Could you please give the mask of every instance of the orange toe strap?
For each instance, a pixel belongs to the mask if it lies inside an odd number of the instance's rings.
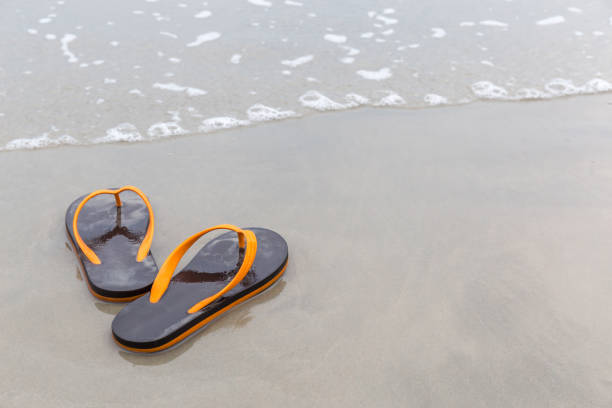
[[[243,230],[235,226],[228,224],[222,224],[201,231],[190,237],[173,250],[160,269],[152,285],[150,296],[150,303],[157,303],[166,291],[171,279],[178,264],[181,259],[191,246],[201,237],[211,231],[221,229],[225,229],[233,231],[238,234],[239,248],[245,248],[244,258],[238,271],[231,281],[221,290],[215,294],[198,302],[189,309],[188,313],[195,313],[216,300],[232,289],[244,279],[251,267],[255,258],[257,247],[257,241],[254,233],[249,230]]]
[[[78,231],[78,217],[84,205],[93,197],[104,194],[114,194],[117,207],[121,207],[122,203],[120,199],[119,194],[124,191],[129,190],[134,192],[140,196],[146,205],[149,215],[149,224],[144,238],[139,248],[137,255],[137,261],[140,262],[144,260],[149,252],[154,234],[154,217],[152,208],[145,194],[139,189],[133,186],[125,186],[116,190],[107,189],[94,191],[82,200],[75,212],[73,220],[73,230],[76,243],[87,258],[94,264],[101,264],[99,257],[85,243],[82,239]]]

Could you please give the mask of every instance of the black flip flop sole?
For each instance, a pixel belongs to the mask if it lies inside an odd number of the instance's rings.
[[[98,299],[111,302],[129,302],[148,292],[159,269],[150,251],[141,263],[136,260],[138,250],[148,228],[148,211],[146,206],[136,194],[130,191],[126,191],[121,194],[123,206],[117,207],[113,195],[101,195],[93,198],[85,204],[79,215],[78,227],[81,238],[100,258],[101,264],[97,265],[90,262],[78,246],[74,237],[73,224],[74,214],[79,204],[87,195],[80,197],[68,206],[65,219],[66,232],[75,255],[82,269],[89,291]]]
[[[129,304],[117,314],[112,324],[113,338],[120,347],[137,352],[154,352],[166,349],[180,342],[232,308],[262,292],[273,285],[284,273],[288,260],[288,246],[284,239],[274,231],[261,228],[247,228],[255,233],[257,240],[257,252],[251,269],[239,284],[219,299],[195,313],[189,314],[188,309],[199,301],[220,291],[235,275],[242,259],[235,232],[226,233],[210,241],[199,251],[185,268],[173,277],[165,293],[157,303],[151,303],[147,295]]]

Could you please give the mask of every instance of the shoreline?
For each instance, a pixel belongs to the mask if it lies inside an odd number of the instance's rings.
[[[0,372],[0,399],[8,406],[46,405],[67,407],[120,405],[162,407],[172,404],[189,408],[218,402],[235,406],[482,406],[608,406],[612,401],[612,319],[610,315],[612,223],[612,93],[523,103],[478,103],[434,109],[355,109],[194,136],[178,137],[147,143],[108,144],[0,152],[0,222],[5,233],[0,239],[1,321],[6,322],[0,344],[7,351]],[[156,228],[152,249],[159,266],[176,245],[195,231],[220,223],[271,228],[283,235],[289,244],[289,265],[276,286],[167,352],[146,356],[127,353],[113,345],[109,324],[122,306],[95,300],[75,273],[74,255],[65,249],[64,212],[73,198],[98,188],[134,184],[147,194],[155,210]]]
[[[47,133],[37,137],[26,138],[28,137],[11,139],[5,146],[0,147],[0,154],[18,151],[27,151],[68,147],[91,147],[112,144],[122,145],[127,144],[155,143],[188,137],[205,137],[211,134],[223,133],[229,131],[233,131],[278,123],[307,119],[317,115],[322,115],[367,110],[376,110],[407,111],[411,112],[432,109],[456,109],[472,105],[506,103],[542,103],[559,100],[597,96],[603,97],[612,95],[612,91],[601,91],[592,93],[567,94],[529,99],[499,99],[495,98],[487,99],[477,99],[462,103],[447,104],[443,103],[426,106],[404,106],[400,105],[394,106],[359,105],[340,109],[316,110],[294,116],[254,121],[247,119],[234,119],[238,122],[247,122],[224,128],[219,128],[207,131],[194,131],[186,130],[186,133],[161,136],[141,136],[146,133],[135,128],[142,140],[130,141],[115,140],[117,141],[81,142],[69,135],[63,135],[56,138],[49,138]],[[30,144],[40,142],[48,144],[34,147],[7,147],[16,142]],[[167,122],[180,127],[180,122]],[[104,136],[100,135],[97,139],[103,140]],[[207,118],[212,120],[217,118]]]

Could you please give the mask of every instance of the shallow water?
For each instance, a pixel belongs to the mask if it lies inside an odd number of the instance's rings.
[[[309,114],[325,110],[341,110],[363,105],[406,107],[467,103],[479,99],[535,99],[612,90],[612,3],[603,1],[452,0],[408,1],[239,0],[183,1],[146,0],[127,2],[113,0],[80,2],[68,0],[28,2],[9,0],[0,4],[0,125],[0,150],[121,141],[135,142],[190,133],[198,133]]]

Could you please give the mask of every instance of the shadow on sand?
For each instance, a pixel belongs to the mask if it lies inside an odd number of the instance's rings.
[[[280,281],[268,290],[238,306],[228,313],[222,315],[178,344],[166,350],[154,353],[137,353],[119,349],[118,353],[123,359],[135,365],[148,366],[155,366],[169,363],[187,351],[203,336],[223,328],[229,327],[238,328],[244,327],[254,318],[250,313],[251,308],[256,305],[270,300],[278,296],[282,291],[286,284],[285,280],[278,280]],[[103,312],[109,313],[100,306],[96,302],[96,307]],[[104,306],[115,306],[111,304],[104,304]],[[122,305],[117,310],[115,314],[121,309]]]

